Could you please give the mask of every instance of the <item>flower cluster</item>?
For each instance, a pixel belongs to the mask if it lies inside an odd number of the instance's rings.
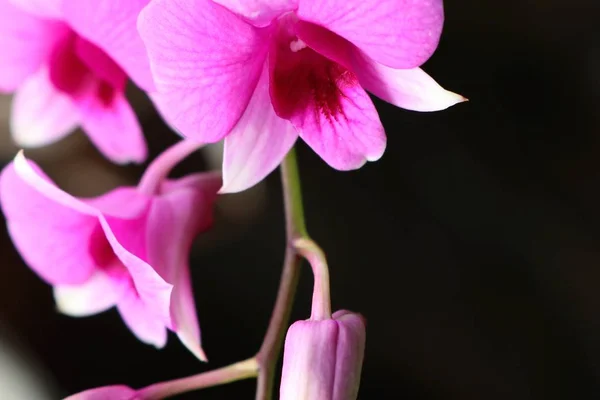
[[[292,148],[299,137],[333,168],[344,171],[356,169],[383,156],[386,145],[385,132],[368,92],[405,110],[440,111],[466,99],[443,88],[420,68],[438,46],[444,19],[442,0],[0,0],[0,91],[14,94],[10,123],[13,140],[23,148],[43,146],[56,141],[80,127],[103,154],[114,163],[144,162],[148,154],[140,125],[124,93],[128,79],[146,92],[165,121],[185,139],[163,153],[150,164],[137,187],[121,187],[95,198],[75,198],[60,189],[21,153],[0,174],[0,202],[13,242],[28,266],[52,287],[58,310],[72,316],[86,316],[116,307],[127,327],[143,342],[162,348],[166,344],[168,331],[173,331],[191,352],[205,362],[188,264],[189,249],[197,236],[211,226],[213,207],[219,193],[240,192],[258,183],[282,163],[286,190],[299,191]],[[328,268],[321,250],[309,239],[297,216],[287,218],[291,256],[285,261],[290,277],[296,273],[298,254],[309,260],[315,280],[312,319],[292,324],[286,339],[281,399],[356,399],[365,343],[364,318],[346,311],[330,314]],[[287,296],[295,279],[284,280],[265,343],[255,358],[185,380],[152,385],[137,391],[125,386],[111,386],[75,394],[74,399],[109,399],[160,398],[186,390],[271,373],[282,346],[273,339],[288,325],[285,316],[292,299]],[[167,176],[172,168],[203,144],[224,141],[222,172],[197,173],[174,181]],[[257,398],[270,398],[270,388],[258,386]],[[288,208],[293,215],[298,196],[290,195]]]

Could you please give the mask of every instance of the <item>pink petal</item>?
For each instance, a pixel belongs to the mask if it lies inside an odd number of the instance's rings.
[[[72,395],[63,400],[141,400],[136,397],[136,391],[124,385],[116,385],[112,386],[108,386],[91,389]]]
[[[130,162],[142,163],[147,157],[147,149],[142,131],[136,116],[123,93],[106,86],[100,81],[98,88],[100,96],[91,95],[77,104],[81,113],[82,127],[92,141],[107,158],[116,163],[123,164]],[[109,93],[109,97],[102,97],[102,92]]]
[[[56,44],[63,40],[69,31],[65,24],[56,21],[41,19],[23,11],[15,6],[8,0],[0,0],[0,55],[0,91],[12,91],[19,87],[28,76],[36,72],[49,58]]]
[[[201,345],[200,333],[190,277],[188,259],[191,246],[194,239],[201,229],[204,229],[212,223],[212,209],[216,195],[216,186],[209,182],[209,192],[203,188],[181,187],[155,199],[148,220],[147,234],[148,246],[148,260],[161,274],[169,282],[173,283],[173,290],[171,300],[171,313],[173,320],[173,329],[177,334],[184,345],[201,360],[206,361],[206,357]]]
[[[154,76],[162,111],[180,133],[203,142],[216,142],[228,134],[240,118],[248,104],[261,72],[268,47],[268,30],[253,27],[225,8],[208,0],[154,0],[141,12],[138,23],[140,32],[147,47]]]
[[[16,6],[29,13],[35,15],[39,17],[51,19],[61,19],[62,16],[61,7],[62,0],[8,0]]]
[[[97,266],[97,261],[90,250],[98,224],[94,216],[80,212],[77,200],[64,193],[50,182],[47,177],[43,176],[35,164],[27,162],[20,154],[16,160],[4,169],[0,178],[0,201],[8,224],[9,232],[17,248],[28,265],[43,279],[52,284],[80,284],[86,282],[92,275]],[[52,192],[56,192],[65,201],[57,202]]]
[[[75,317],[80,317],[92,315],[105,311],[116,305],[123,295],[128,286],[129,282],[124,279],[119,281],[114,279],[102,270],[98,269],[86,282],[78,285],[56,285],[53,290],[55,300],[58,310],[64,314]]]
[[[35,147],[44,146],[59,140],[76,129],[79,122],[79,114],[70,97],[56,89],[50,80],[47,67],[42,67],[34,74],[29,77],[17,91],[14,96],[11,111],[10,125],[12,136],[17,145],[24,147]]]
[[[89,41],[81,37],[77,37],[75,43],[75,52],[77,56],[85,65],[89,70],[93,72],[96,78],[104,81],[117,90],[124,91],[127,78],[124,71],[101,49]]]
[[[147,91],[153,90],[154,84],[145,47],[137,30],[137,19],[140,12],[149,2],[149,0],[64,0],[63,9],[64,17],[75,31],[102,49],[120,65],[138,86]]]
[[[326,28],[350,41],[372,58],[378,62],[394,68],[413,68],[421,65],[432,55],[438,44],[442,29],[444,17],[442,0],[381,0],[375,1],[353,0],[300,0],[297,14],[300,19]]]
[[[287,12],[295,10],[298,5],[298,0],[213,0],[214,2],[222,5],[242,17],[256,26],[267,26],[277,17]]]
[[[385,150],[386,140],[385,134],[376,110],[367,93],[363,90],[354,74],[342,66],[324,57],[310,48],[304,48],[295,52],[289,45],[289,39],[282,34],[270,54],[271,79],[270,84],[271,97],[275,110],[280,117],[290,120],[299,132],[301,138],[331,166],[340,170],[349,170],[359,168],[367,161],[374,161],[380,158]]]
[[[383,100],[402,108],[417,111],[438,111],[467,100],[462,96],[444,89],[432,78],[420,68],[406,69],[392,69],[369,59],[357,52],[353,58],[354,65],[353,69],[356,73],[361,84],[364,88]]]
[[[223,186],[219,192],[224,193],[230,193],[239,192],[251,187],[263,179],[277,167],[294,144],[298,135],[292,124],[288,121],[277,116],[272,106],[269,91],[269,78],[268,69],[265,68],[256,89],[244,114],[233,130],[225,139],[223,170]]]
[[[117,307],[125,323],[140,341],[153,345],[157,348],[162,348],[166,345],[167,339],[167,331],[164,322],[156,316],[153,310],[143,301],[137,296],[134,290],[129,290],[126,294],[120,301]]]

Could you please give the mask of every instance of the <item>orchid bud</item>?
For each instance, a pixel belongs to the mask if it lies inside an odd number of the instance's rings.
[[[114,386],[108,386],[91,389],[72,395],[63,400],[143,400],[143,398],[138,396],[135,390],[123,385],[116,385]]]
[[[343,310],[334,313],[331,319],[297,321],[288,329],[285,344],[283,370],[280,391],[280,400],[303,400],[308,399],[331,400],[356,400],[358,393],[366,338],[365,323],[361,315]]]

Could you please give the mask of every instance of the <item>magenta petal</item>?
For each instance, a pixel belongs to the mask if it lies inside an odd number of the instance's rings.
[[[121,66],[138,86],[145,90],[150,91],[154,88],[153,80],[145,47],[137,30],[137,19],[140,12],[149,2],[149,0],[63,0],[63,7],[64,17],[75,31],[102,49]]]
[[[214,2],[222,5],[242,17],[256,26],[267,26],[277,17],[287,12],[295,10],[298,5],[298,0],[213,0]]]
[[[97,219],[92,215],[80,212],[77,208],[77,200],[64,193],[38,172],[37,166],[30,164],[21,156],[14,163],[7,166],[0,177],[0,199],[3,211],[6,217],[10,234],[18,250],[29,266],[46,281],[52,284],[79,284],[89,280],[97,266],[96,261],[90,251],[94,231],[98,225]],[[61,203],[53,200],[52,190],[64,197],[65,202]],[[29,175],[28,179],[24,180],[23,175]]]
[[[208,0],[154,0],[141,12],[138,23],[140,32],[147,48],[158,92],[153,97],[157,98],[168,121],[185,136],[192,137],[203,142],[215,142],[227,135],[241,117],[256,86],[268,48],[268,31],[250,25],[225,8]]]
[[[436,111],[445,109],[460,102],[467,101],[464,97],[444,89],[432,78],[420,68],[406,69],[392,69],[369,59],[357,52],[353,58],[354,69],[363,87],[378,97],[401,108],[417,111]]]
[[[298,134],[290,122],[277,116],[271,102],[269,91],[269,79],[268,70],[266,67],[244,114],[232,131],[225,139],[223,170],[223,186],[219,192],[224,193],[230,193],[239,192],[251,187],[263,179],[278,166],[296,141]]]
[[[61,5],[63,0],[8,0],[16,6],[29,13],[43,18],[52,19],[62,19]]]
[[[30,75],[36,72],[49,58],[56,44],[65,38],[68,33],[68,29],[65,24],[57,21],[41,19],[18,8],[7,0],[0,0],[0,55],[0,91],[14,91]]]
[[[347,39],[379,63],[395,68],[413,68],[421,65],[432,55],[438,44],[442,29],[444,17],[442,0],[381,0],[375,1],[353,0],[300,0],[297,14],[302,20],[322,26]]]
[[[157,348],[162,348],[166,345],[167,339],[167,330],[163,321],[155,315],[154,311],[140,298],[136,295],[134,290],[129,290],[126,294],[119,302],[117,306],[123,320],[128,327],[140,341],[154,346]]]
[[[94,73],[95,77],[106,82],[113,88],[123,91],[125,88],[127,78],[124,71],[100,48],[91,42],[81,37],[77,37],[75,43],[75,51],[77,56],[84,64],[88,69]]]
[[[133,110],[122,92],[114,91],[109,99],[104,99],[91,94],[84,100],[78,101],[77,105],[81,113],[82,120],[81,124],[83,129],[88,135],[90,139],[106,157],[116,163],[124,164],[130,162],[141,163],[147,158],[147,149],[142,131],[136,116]],[[97,90],[101,91],[105,84],[100,82]],[[108,92],[115,89],[107,88]]]
[[[91,389],[72,395],[63,400],[141,400],[136,397],[136,391],[124,385],[116,385],[112,386],[108,386]]]
[[[43,67],[27,79],[16,92],[12,102],[10,124],[12,137],[19,146],[26,147],[37,147],[47,145],[59,140],[76,129],[80,119],[78,111],[69,96],[57,90],[50,80],[47,67]]]

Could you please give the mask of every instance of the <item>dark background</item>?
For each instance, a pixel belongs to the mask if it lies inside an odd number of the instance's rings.
[[[424,67],[444,87],[467,96],[471,101],[437,113],[414,113],[375,101],[388,134],[388,148],[383,159],[354,172],[342,173],[329,168],[303,144],[299,147],[308,229],[327,253],[331,269],[333,306],[362,312],[368,320],[367,345],[360,399],[600,399],[600,69],[600,3],[596,0],[518,0],[496,1],[455,0],[446,2],[446,26],[438,51]],[[0,327],[45,370],[47,380],[61,396],[91,387],[119,383],[137,387],[218,367],[251,356],[258,348],[267,325],[278,282],[284,247],[282,205],[277,172],[263,185],[243,194],[222,198],[214,231],[199,240],[191,259],[204,345],[212,362],[205,366],[196,361],[172,335],[165,350],[159,351],[138,342],[113,311],[85,319],[73,319],[56,313],[49,288],[23,264],[4,231],[0,235]],[[40,152],[30,152],[57,182],[75,194],[95,195],[122,183],[134,184],[142,169],[113,167],[86,144],[81,134]],[[253,399],[253,380],[195,393],[181,398],[226,399]],[[154,154],[177,139],[154,114],[145,112],[142,117]],[[308,318],[312,278],[305,267],[293,319]],[[199,153],[185,163],[176,174],[208,167],[208,161]],[[144,110],[148,103],[142,100],[137,108]]]

